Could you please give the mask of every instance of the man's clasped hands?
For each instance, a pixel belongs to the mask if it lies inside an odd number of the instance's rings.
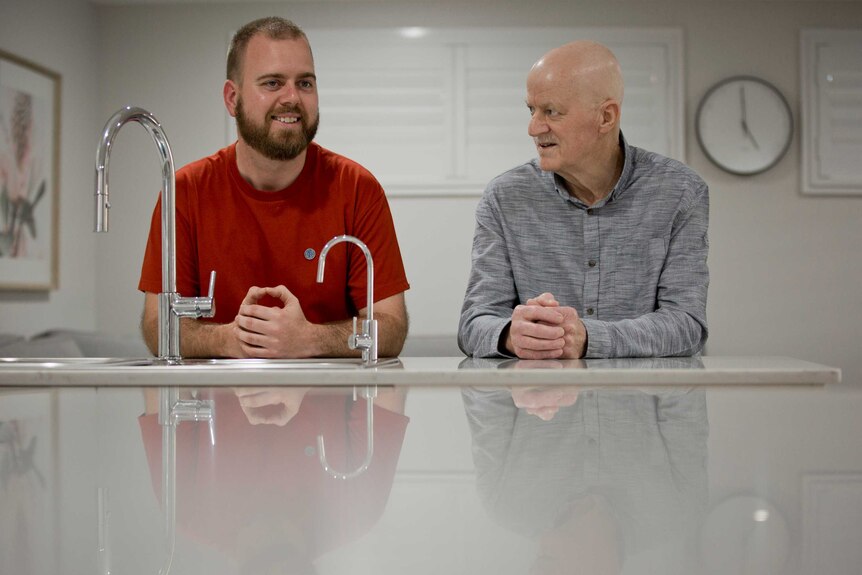
[[[523,359],[577,359],[583,357],[586,351],[587,337],[586,329],[575,308],[560,305],[552,293],[545,292],[538,296],[527,300],[526,304],[515,306],[505,345],[509,352]]]

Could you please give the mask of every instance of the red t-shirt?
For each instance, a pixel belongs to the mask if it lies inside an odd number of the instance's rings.
[[[269,192],[258,191],[242,178],[236,164],[235,144],[180,169],[176,175],[176,264],[177,292],[187,297],[207,294],[210,270],[218,272],[215,290],[216,314],[212,321],[225,324],[233,321],[250,286],[271,287],[283,284],[298,298],[306,318],[314,324],[347,319],[366,306],[366,261],[358,247],[342,241],[327,253],[324,283],[316,283],[318,256],[325,243],[339,234],[353,235],[367,244],[374,260],[374,298],[376,302],[409,289],[389,207],[382,187],[365,168],[314,143],[307,148],[305,164],[298,178],[284,190]],[[156,293],[161,292],[161,198],[154,211],[139,284],[140,291]],[[260,301],[265,305],[280,305],[279,301]]]

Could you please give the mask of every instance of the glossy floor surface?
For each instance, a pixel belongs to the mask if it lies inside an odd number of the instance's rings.
[[[268,388],[2,390],[0,394],[0,573],[233,574],[258,573],[384,574],[673,573],[698,574],[852,574],[862,563],[862,393],[839,384],[831,387],[702,389],[454,388],[356,389]],[[159,418],[165,400],[184,409]],[[365,395],[374,396],[370,412]]]

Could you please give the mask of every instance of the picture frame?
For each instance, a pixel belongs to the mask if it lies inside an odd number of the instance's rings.
[[[23,291],[49,291],[58,287],[59,232],[58,228],[60,143],[61,75],[42,66],[0,49],[0,290]]]
[[[18,389],[0,390],[0,572],[33,575],[56,572],[59,536],[56,530],[59,524],[58,485],[59,460],[58,391],[50,389],[30,390]]]

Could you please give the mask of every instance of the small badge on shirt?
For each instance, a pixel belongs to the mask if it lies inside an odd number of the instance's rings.
[[[311,248],[307,248],[304,252],[304,257],[309,261],[314,259],[316,255],[316,254],[315,250]]]

